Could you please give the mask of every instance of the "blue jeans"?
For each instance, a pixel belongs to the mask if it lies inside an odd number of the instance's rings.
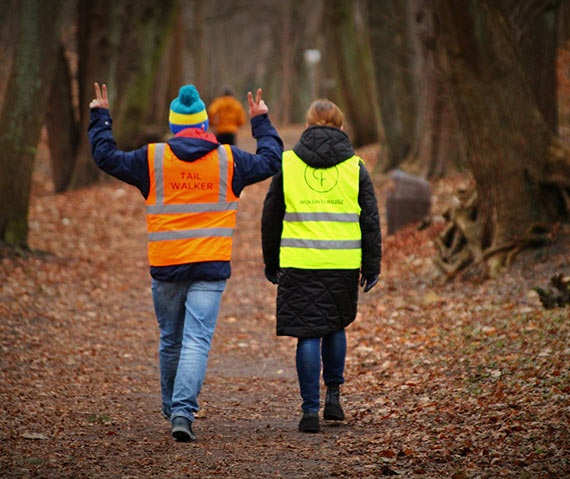
[[[226,280],[212,281],[197,281],[165,282],[152,279],[152,291],[155,311],[160,332],[159,352],[162,399],[162,410],[165,416],[172,418],[182,415],[192,421],[199,408],[197,398],[200,392],[205,376],[209,352],[216,325],[222,293],[225,288]]]
[[[297,344],[296,363],[301,395],[303,400],[302,407],[303,412],[318,412],[319,408],[320,388],[321,356],[323,367],[323,378],[326,386],[332,383],[344,384],[344,369],[346,353],[346,337],[345,330],[343,329],[322,338],[313,338],[299,339]]]

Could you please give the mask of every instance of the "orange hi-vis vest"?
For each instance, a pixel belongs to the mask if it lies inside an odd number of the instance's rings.
[[[229,145],[222,145],[196,161],[188,162],[178,159],[166,143],[148,144],[148,160],[150,179],[150,190],[146,201],[147,209],[148,253],[150,266],[167,266],[207,261],[229,261],[231,257],[232,241],[239,198],[234,194],[231,186],[233,177],[233,155]]]

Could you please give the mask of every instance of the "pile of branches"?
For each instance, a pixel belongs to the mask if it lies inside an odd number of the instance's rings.
[[[485,276],[492,275],[493,263],[491,258],[501,256],[497,261],[495,266],[510,266],[517,254],[526,248],[535,248],[549,244],[557,234],[560,224],[532,223],[524,234],[502,245],[484,248],[481,228],[477,221],[477,210],[478,206],[476,189],[473,188],[461,194],[463,198],[445,212],[446,226],[435,240],[435,244],[438,250],[438,256],[434,259],[435,267],[449,279],[453,278],[459,273],[465,274],[473,268],[481,267]]]

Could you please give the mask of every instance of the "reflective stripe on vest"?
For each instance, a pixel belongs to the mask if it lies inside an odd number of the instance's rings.
[[[148,153],[150,188],[146,203],[147,209],[148,253],[151,266],[165,266],[206,261],[230,261],[231,255],[232,239],[239,199],[234,194],[231,188],[231,182],[233,178],[233,157],[230,147],[221,145],[203,157],[193,162],[185,162],[175,156],[168,145],[164,143],[148,145]]]
[[[286,211],[284,216],[280,250],[280,266],[307,269],[356,269],[360,267],[361,255],[360,207],[358,203],[360,158],[354,156],[330,168],[316,169],[308,166],[291,150],[283,153],[283,185]]]

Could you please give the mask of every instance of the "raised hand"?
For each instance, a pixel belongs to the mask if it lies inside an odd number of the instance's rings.
[[[107,92],[107,88],[106,84],[102,84],[102,91],[100,88],[98,82],[95,82],[94,85],[96,98],[92,100],[89,104],[90,108],[109,108],[109,105]]]
[[[262,90],[260,87],[257,91],[256,102],[253,101],[253,97],[251,91],[248,92],[249,114],[251,118],[263,114],[268,113],[268,108],[264,101],[261,98]]]

